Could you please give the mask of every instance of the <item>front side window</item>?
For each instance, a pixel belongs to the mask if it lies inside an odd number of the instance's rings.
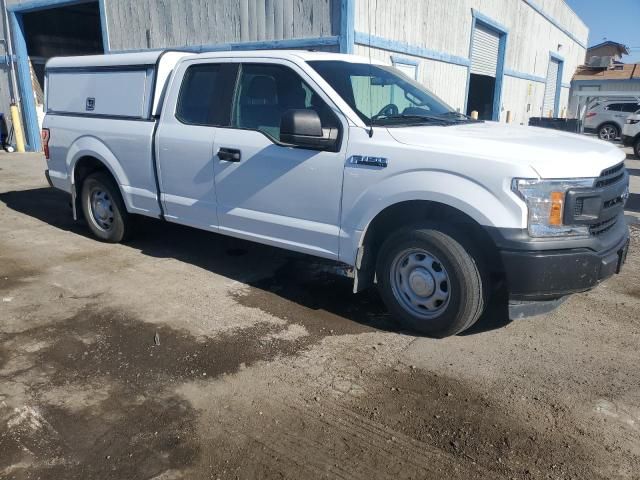
[[[419,122],[450,123],[466,120],[463,115],[458,113],[436,96],[414,80],[391,67],[361,63],[354,63],[342,61],[312,61],[308,63],[327,81],[366,124],[394,125]]]
[[[322,99],[298,74],[288,67],[272,64],[242,64],[232,114],[232,126],[238,128],[257,130],[265,134],[276,141],[280,141],[280,124],[282,116],[286,111],[293,109],[311,109],[317,112],[321,120],[323,128],[337,128],[338,121],[328,105]]]
[[[198,64],[188,67],[184,75],[179,94],[176,110],[176,118],[186,124],[208,126],[226,126],[229,122],[230,107],[232,98],[237,66],[229,64]]]
[[[632,113],[636,112],[640,107],[640,104],[634,103],[627,103],[622,105],[622,107],[621,111],[625,112]]]

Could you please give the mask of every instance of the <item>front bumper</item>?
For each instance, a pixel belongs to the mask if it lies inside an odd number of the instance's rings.
[[[550,245],[565,247],[548,249],[514,249],[511,243],[511,248],[499,249],[511,301],[545,301],[558,299],[567,295],[589,290],[613,275],[619,272],[626,259],[629,242],[629,233],[623,216],[618,220],[619,224],[605,239],[599,238],[589,242],[584,240],[580,242],[567,239],[560,243],[556,241]]]

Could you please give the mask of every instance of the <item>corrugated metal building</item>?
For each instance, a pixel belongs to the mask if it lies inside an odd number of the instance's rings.
[[[455,108],[463,112],[479,111],[482,118],[504,121],[509,110],[515,122],[526,123],[530,116],[562,115],[567,107],[569,82],[576,67],[584,62],[588,29],[563,0],[84,0],[7,0],[28,144],[31,149],[39,149],[38,104],[41,100],[44,62],[53,55],[69,55],[165,48],[189,48],[194,50],[288,48],[309,48],[360,54],[392,63],[427,86]],[[8,70],[6,60],[0,71],[0,112],[8,112]]]

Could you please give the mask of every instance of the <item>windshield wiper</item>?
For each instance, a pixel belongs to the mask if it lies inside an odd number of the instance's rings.
[[[455,123],[451,120],[433,115],[421,114],[395,114],[393,115],[388,115],[377,118],[371,121],[372,124],[383,125],[390,123],[400,123],[404,121],[413,122],[420,122],[437,123],[443,125]]]
[[[473,122],[478,121],[480,120],[475,120],[471,117],[468,115],[455,111],[451,111],[441,114],[438,115],[440,116],[450,118],[455,118],[460,121],[466,121]]]

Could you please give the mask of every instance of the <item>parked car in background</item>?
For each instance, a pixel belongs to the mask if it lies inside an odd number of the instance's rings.
[[[623,129],[622,139],[625,146],[632,146],[634,151],[635,156],[640,159],[640,110],[634,114],[628,117],[624,126]]]
[[[640,104],[637,100],[629,101],[621,101],[612,101],[597,103],[586,112],[584,127],[586,132],[597,133],[599,138],[603,140],[611,141],[620,137],[623,127],[628,116],[640,109]]]

